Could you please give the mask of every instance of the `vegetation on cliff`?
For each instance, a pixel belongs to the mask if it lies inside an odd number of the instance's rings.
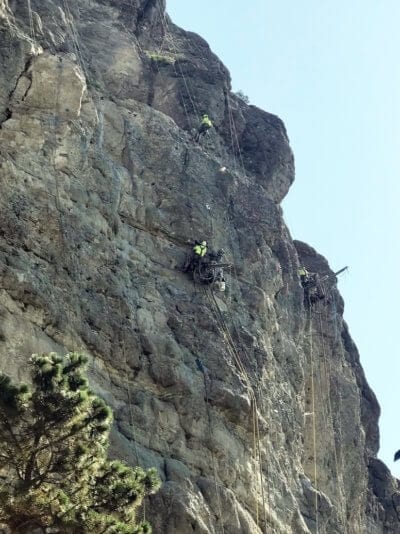
[[[0,521],[6,524],[15,532],[23,532],[33,528],[57,527],[63,532],[86,532],[135,534],[151,532],[150,524],[136,520],[135,514],[145,496],[155,492],[161,486],[155,469],[144,470],[139,467],[132,468],[119,461],[107,460],[107,453],[112,416],[110,408],[90,390],[84,374],[87,363],[86,357],[77,353],[71,353],[64,357],[51,353],[44,355],[33,355],[30,361],[32,368],[32,386],[14,384],[9,377],[0,374]]]

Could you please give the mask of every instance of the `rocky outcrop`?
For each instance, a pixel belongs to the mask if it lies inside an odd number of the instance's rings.
[[[379,408],[363,374],[358,355],[342,317],[343,303],[327,261],[305,244],[291,241],[279,205],[294,179],[294,164],[284,125],[277,117],[248,105],[230,92],[229,73],[201,37],[176,27],[166,15],[161,0],[53,0],[22,3],[2,0],[0,55],[0,203],[0,345],[2,370],[23,378],[27,359],[32,352],[83,350],[91,357],[90,377],[93,387],[115,411],[114,454],[134,464],[158,467],[164,487],[147,505],[156,533],[362,533],[398,533],[399,487],[377,458]],[[226,275],[228,289],[224,296],[197,286],[180,270],[192,239],[206,239],[216,248],[224,247],[232,267]],[[300,262],[323,278],[327,298],[310,309],[306,306],[297,271]],[[192,134],[203,111],[214,119],[215,127],[201,144],[193,143]]]

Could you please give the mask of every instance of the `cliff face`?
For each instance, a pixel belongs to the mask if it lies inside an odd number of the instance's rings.
[[[306,244],[291,241],[279,205],[294,179],[294,163],[284,126],[278,118],[245,103],[230,92],[229,73],[201,37],[178,28],[167,18],[162,0],[33,0],[29,3],[0,0],[0,318],[0,369],[22,378],[31,352],[83,350],[91,356],[90,382],[115,411],[114,454],[134,464],[158,467],[164,487],[146,506],[156,533],[383,533],[400,532],[400,487],[377,458],[379,407],[360,366],[358,353],[342,317],[343,303],[336,287],[336,279],[325,260]],[[213,248],[224,247],[228,264],[226,294],[219,294],[196,284],[180,270],[193,239],[207,239]],[[300,263],[323,278],[327,298],[310,309],[306,305],[297,272]],[[201,144],[192,142],[192,131],[205,111],[212,117],[215,127]]]

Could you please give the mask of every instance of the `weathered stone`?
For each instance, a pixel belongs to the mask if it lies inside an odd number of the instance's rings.
[[[400,487],[377,458],[379,406],[365,379],[357,351],[343,318],[343,303],[327,261],[306,244],[290,240],[279,205],[294,178],[293,158],[283,123],[276,117],[246,104],[230,92],[230,74],[201,37],[176,27],[165,15],[160,1],[74,0],[32,0],[33,34],[25,3],[0,1],[0,368],[25,380],[28,359],[33,352],[83,350],[90,356],[90,378],[93,389],[108,401],[116,416],[111,453],[133,464],[157,467],[164,484],[146,507],[156,533],[311,533],[329,534],[356,533],[387,534],[399,532]],[[211,248],[225,248],[227,291],[213,296],[180,271],[194,239],[207,239]],[[326,299],[307,309],[297,271],[301,263],[324,279]],[[199,145],[191,139],[202,112],[209,112],[216,126]]]

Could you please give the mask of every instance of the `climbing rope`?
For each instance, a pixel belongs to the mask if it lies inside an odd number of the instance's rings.
[[[229,90],[226,86],[225,90],[228,113],[228,118],[230,130],[231,143],[234,166],[234,172],[238,175],[238,167],[236,157],[236,151],[238,152],[240,161],[240,166],[242,173],[242,177],[245,182],[246,178],[246,173],[238,136],[229,98]],[[258,457],[263,508],[264,520],[266,525],[266,507],[264,489],[262,467],[261,448],[260,444],[258,424],[258,417],[256,430],[258,437]],[[243,306],[243,297],[235,262],[233,261],[234,276],[237,284],[238,293]],[[239,340],[241,340],[241,335],[239,330],[236,326],[235,321],[231,312],[229,312],[236,334]],[[244,353],[249,364],[251,367],[251,361],[246,349],[245,343],[241,341]],[[261,388],[258,381],[258,377],[254,377],[257,390],[261,400],[262,396]],[[270,489],[269,484],[267,485],[268,505],[269,512],[271,510],[270,505]],[[229,234],[232,248],[232,252],[233,254],[235,242],[230,232]],[[228,219],[232,226],[234,223],[228,209]],[[257,404],[256,397],[253,389],[254,400]]]
[[[66,20],[67,30],[69,34],[74,51],[79,65],[85,77],[86,85],[91,85],[92,79],[90,74],[90,70],[88,65],[81,50],[82,48],[78,30],[73,17],[70,7],[69,0],[63,0],[63,4],[66,15],[65,20]],[[99,114],[99,106],[98,97],[95,91],[94,92],[90,91],[94,107],[97,115]],[[87,87],[88,91],[90,89]]]
[[[253,457],[255,465],[258,465],[259,474],[255,477],[260,480],[260,487],[264,516],[264,524],[267,524],[265,504],[265,498],[263,484],[262,462],[261,453],[261,445],[258,418],[258,409],[256,396],[248,374],[242,362],[235,343],[232,338],[229,330],[219,306],[211,286],[210,293],[206,288],[205,291],[209,298],[209,301],[213,306],[216,311],[217,320],[223,333],[224,337],[228,342],[228,348],[239,371],[240,375],[246,384],[250,395],[251,410],[253,437]],[[258,528],[260,523],[259,514],[258,502],[257,498],[255,502],[256,508],[256,523]]]
[[[247,177],[246,173],[241,149],[238,135],[234,119],[229,97],[229,90],[227,86],[225,89],[226,94],[226,98],[228,113],[229,122],[231,138],[231,143],[234,160],[236,159],[235,153],[237,149],[239,156],[240,164],[244,180]],[[235,165],[236,168],[236,162]]]
[[[259,472],[264,514],[264,521],[266,524],[266,517],[265,502],[261,456],[261,450],[258,417],[258,409],[256,396],[248,375],[244,367],[224,318],[215,299],[213,292],[211,291],[212,296],[215,307],[217,319],[225,338],[228,342],[228,346],[241,375],[244,379],[249,391],[251,400],[253,423],[253,447],[255,460],[259,465]],[[234,168],[237,173],[236,157],[234,153],[238,152],[240,160],[243,176],[246,177],[244,164],[238,136],[229,100],[229,90],[226,91],[227,98],[229,122],[231,134],[232,151],[234,159]],[[158,52],[161,52],[167,34],[170,34],[172,47],[175,53],[178,54],[178,49],[175,43],[173,35],[169,30],[168,23],[160,3],[155,3],[159,11],[164,33],[164,37]],[[199,116],[199,113],[189,85],[179,62],[177,64],[193,111]],[[184,101],[182,101],[189,125],[192,128],[191,118],[187,109]],[[256,508],[257,527],[259,523],[258,501],[256,499]],[[243,343],[243,352],[250,365],[250,359]],[[174,61],[173,66],[176,77],[178,74]],[[236,278],[238,280],[235,264],[234,266]],[[238,340],[242,338],[237,330]],[[158,64],[157,68],[160,73]]]
[[[180,75],[183,80],[186,91],[192,108],[196,115],[199,117],[199,111],[198,109],[187,79],[179,62],[172,61],[175,74],[179,79],[179,75],[176,69],[176,63],[178,66]],[[161,5],[161,0],[156,2],[156,5],[159,11],[161,22],[164,32],[164,38],[165,40],[165,35],[169,35],[173,50],[176,56],[180,55],[177,47],[172,33],[169,29],[169,25],[166,17]],[[182,101],[189,124],[191,130],[193,127],[192,121],[189,113],[183,100]],[[161,52],[164,41],[164,39],[159,50]]]
[[[338,322],[338,315],[336,303],[336,299],[335,295],[332,295],[332,310],[334,321],[334,330],[335,334],[334,341],[334,345],[333,352],[338,344],[340,348],[340,355],[343,361],[345,360],[343,344],[341,339],[339,339],[340,334],[340,330]],[[342,425],[343,402],[341,390],[338,383],[337,391],[339,402],[339,406],[338,413],[339,419],[338,424],[339,440],[341,444],[343,444]],[[340,470],[343,475],[344,470],[343,454],[340,454]],[[344,513],[344,525],[347,521],[345,510]],[[345,501],[346,506],[346,496],[344,491]]]
[[[83,55],[81,52],[81,48],[79,35],[69,4],[69,0],[63,0],[63,4],[66,15],[65,20],[66,20],[68,32],[79,64],[87,80],[90,82],[89,71]],[[137,465],[141,465],[139,458],[137,443],[137,438],[135,430],[134,418],[132,404],[132,395],[131,384],[129,378],[129,371],[128,358],[125,343],[125,337],[122,333],[122,352],[125,370],[125,380],[127,395],[127,402],[129,410],[130,427],[133,440],[133,444]],[[146,515],[145,502],[143,500],[143,510],[144,520]],[[121,302],[119,307],[120,315],[122,317],[122,305]],[[109,314],[106,302],[106,313],[109,321]],[[94,101],[95,109],[96,107],[96,102]]]
[[[32,40],[35,50],[36,52],[36,35],[34,26],[32,10],[31,5],[31,0],[27,0],[28,13],[29,19],[30,32],[30,36]]]
[[[201,371],[203,375],[204,389],[205,393],[206,409],[207,414],[210,445],[213,469],[215,490],[217,498],[218,504],[219,514],[221,522],[221,530],[223,534],[225,533],[223,521],[223,517],[221,497],[217,482],[217,471],[215,455],[213,449],[213,445],[211,442],[213,434],[212,431],[212,419],[210,407],[208,391],[205,371],[201,363],[200,371]]]
[[[312,432],[313,454],[314,482],[315,497],[314,502],[316,526],[316,534],[319,534],[319,524],[318,501],[318,491],[317,468],[317,460],[316,453],[317,455],[316,438],[316,407],[315,398],[314,375],[314,366],[313,343],[312,313],[311,308],[311,303],[308,301],[309,315],[308,321],[309,323],[309,340],[310,348],[309,353],[310,361],[309,359],[311,380],[311,402],[312,424]]]
[[[60,244],[60,257],[61,261],[66,260],[71,268],[69,272],[71,273],[74,268],[76,274],[80,279],[81,273],[80,266],[77,260],[74,266],[72,261],[74,255],[70,256],[69,253],[70,248],[68,240],[64,218],[64,212],[62,208],[59,179],[58,172],[56,166],[56,151],[58,146],[58,142],[60,119],[59,115],[61,86],[62,82],[63,65],[60,57],[57,66],[58,71],[56,93],[55,112],[53,116],[53,141],[51,153],[51,161],[53,168],[55,191],[54,197],[56,209],[58,213],[58,217]],[[72,325],[74,322],[72,312],[68,306],[66,306],[66,313],[68,320],[68,324]],[[80,350],[80,347],[75,347],[71,350]]]
[[[87,81],[91,80],[88,74],[87,66],[83,56],[81,52],[81,48],[79,34],[72,14],[70,9],[69,0],[63,0],[63,4],[66,15],[65,19],[67,24],[67,28],[71,38],[72,45],[74,49],[78,61]]]
[[[135,429],[134,418],[132,406],[132,392],[129,377],[129,373],[128,358],[126,350],[124,333],[122,331],[122,351],[125,368],[125,379],[127,395],[129,411],[130,425],[132,436],[137,465],[140,466],[139,456],[138,452],[137,443],[137,439]],[[120,307],[119,309],[121,318],[123,316],[122,309],[122,305],[120,301]]]
[[[339,468],[336,443],[334,434],[335,430],[333,420],[333,413],[331,399],[331,368],[330,361],[328,365],[328,359],[325,346],[325,342],[323,334],[323,326],[321,313],[317,316],[319,317],[320,336],[322,344],[323,362],[325,381],[328,389],[327,394],[328,413],[324,420],[329,421],[330,419],[332,426],[332,447],[334,455],[335,468],[336,478],[337,482],[341,479]],[[341,501],[340,485],[337,483],[336,487],[337,497],[341,503],[340,507],[342,519],[342,524],[344,529],[344,534],[347,534],[347,530],[345,513],[343,505]],[[325,323],[327,323],[328,317],[328,312],[325,305],[326,312]],[[326,296],[326,290],[324,286],[324,293]]]
[[[219,309],[218,304],[215,302],[218,311],[217,315],[221,324],[221,329],[230,346],[234,360],[251,393],[253,410],[257,411],[257,399],[247,373],[236,350],[235,344],[232,339],[222,314]],[[232,152],[234,160],[234,172],[237,173],[236,150],[239,154],[243,177],[245,178],[246,174],[238,137],[229,100],[229,90],[226,91],[227,99],[228,115],[231,134],[231,138]],[[259,440],[257,446],[254,447],[255,455],[259,464],[260,468],[261,491],[262,495],[264,514],[264,520],[266,524],[265,500],[262,474],[261,451]],[[256,437],[255,442],[259,439],[258,419],[256,416],[253,430]],[[239,286],[239,294],[242,295],[235,264],[233,261],[233,267],[235,274],[235,278]],[[243,353],[251,367],[250,359],[244,344],[242,342],[243,348]],[[241,335],[237,328],[231,316],[239,341],[241,339]],[[188,93],[190,94],[190,90],[185,82]],[[269,490],[268,486],[268,502],[270,501]],[[258,523],[258,509],[257,511],[257,525]],[[167,30],[165,21],[165,32]],[[261,399],[261,390],[259,393]],[[257,389],[260,390],[259,384]],[[184,77],[183,72],[180,73]]]
[[[63,212],[61,207],[60,190],[55,158],[56,158],[56,153],[58,136],[59,116],[60,94],[61,88],[62,66],[62,62],[58,61],[58,72],[56,92],[55,111],[53,118],[53,143],[51,157],[53,167],[55,186],[55,203],[58,214],[61,243],[61,255],[67,250],[67,244],[63,219]]]

